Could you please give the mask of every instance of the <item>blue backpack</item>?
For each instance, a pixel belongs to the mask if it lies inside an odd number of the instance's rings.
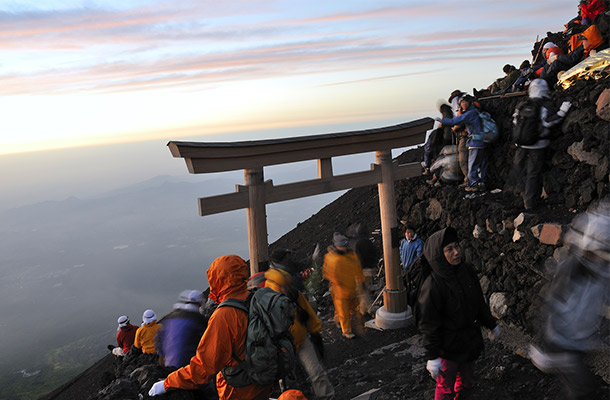
[[[497,140],[499,135],[496,123],[489,113],[482,110],[479,114],[482,130],[482,138],[485,143],[492,143]]]

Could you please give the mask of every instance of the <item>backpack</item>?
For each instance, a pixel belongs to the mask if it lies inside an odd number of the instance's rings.
[[[406,277],[405,282],[407,297],[407,303],[411,308],[413,316],[415,320],[415,324],[417,327],[420,317],[420,312],[418,298],[423,284],[427,277],[431,275],[431,267],[425,258],[422,253],[412,264]]]
[[[266,287],[252,290],[246,300],[228,299],[222,302],[218,307],[228,306],[240,309],[248,314],[248,325],[247,329],[245,359],[241,360],[233,353],[232,358],[240,365],[223,368],[221,372],[228,385],[235,387],[241,387],[254,384],[259,385],[269,385],[287,377],[293,377],[294,368],[296,364],[296,352],[293,338],[289,330],[295,319],[294,303],[285,296]]]
[[[523,145],[527,146],[536,143],[539,137],[540,127],[540,110],[542,105],[542,101],[537,101],[533,99],[529,98],[517,104],[518,115],[516,117],[516,122],[513,128],[512,135],[513,142],[518,145]]]
[[[482,138],[485,143],[491,143],[495,142],[498,138],[499,134],[498,133],[498,129],[496,123],[489,113],[484,111],[479,112],[479,116],[482,128]]]

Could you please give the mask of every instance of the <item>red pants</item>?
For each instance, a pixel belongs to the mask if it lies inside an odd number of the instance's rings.
[[[464,400],[473,399],[472,395],[474,383],[474,361],[462,363],[459,363],[441,358],[442,366],[442,374],[438,376],[436,381],[435,400]]]

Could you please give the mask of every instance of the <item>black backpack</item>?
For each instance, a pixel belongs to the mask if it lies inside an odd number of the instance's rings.
[[[528,98],[518,104],[517,107],[518,114],[516,117],[516,123],[513,128],[512,137],[514,143],[518,145],[523,145],[527,146],[535,144],[538,141],[541,127],[540,115],[540,111],[542,104],[542,99],[534,99]]]
[[[431,275],[431,267],[425,258],[422,253],[412,264],[409,271],[406,276],[405,281],[407,297],[407,303],[411,308],[415,320],[415,324],[417,327],[420,317],[420,312],[418,298],[423,284],[427,277]]]

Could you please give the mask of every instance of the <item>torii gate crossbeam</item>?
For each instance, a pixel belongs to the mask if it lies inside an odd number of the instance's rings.
[[[199,199],[199,209],[202,216],[239,209],[248,208],[248,233],[251,273],[253,274],[266,267],[268,260],[268,251],[266,217],[266,204],[374,184],[378,183],[386,282],[384,294],[384,306],[386,314],[403,314],[407,309],[398,258],[398,234],[394,190],[394,180],[418,176],[421,170],[419,163],[399,165],[392,162],[391,149],[423,144],[427,130],[433,127],[434,121],[429,117],[406,123],[380,128],[356,131],[268,140],[233,142],[190,142],[170,141],[168,145],[173,157],[184,158],[189,172],[196,174],[244,169],[245,185],[236,185],[236,192]],[[263,167],[307,160],[318,160],[318,178],[309,180],[273,186],[272,180],[264,182]],[[377,163],[372,165],[370,170],[334,176],[332,169],[332,157],[375,151]]]

